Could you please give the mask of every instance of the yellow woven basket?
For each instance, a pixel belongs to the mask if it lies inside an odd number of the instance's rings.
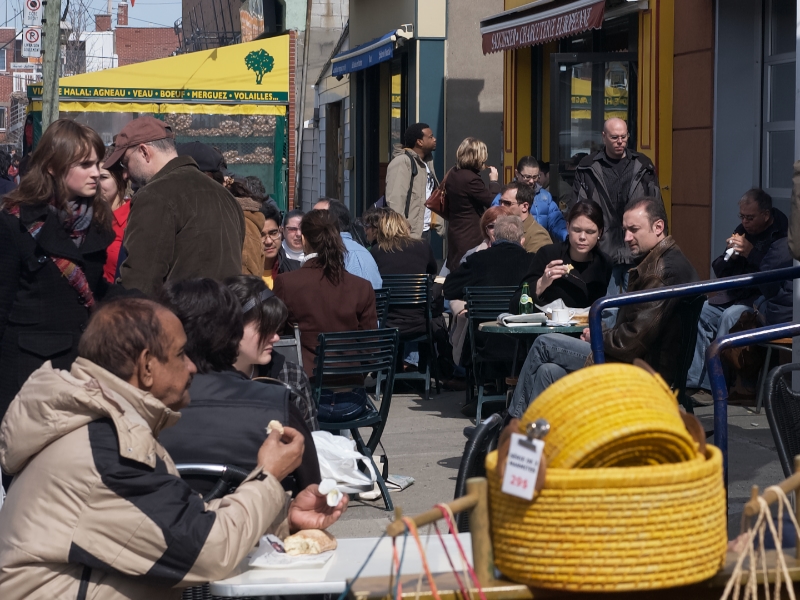
[[[682,421],[675,396],[660,376],[651,374],[641,368],[625,364],[603,364],[585,368],[570,374],[554,383],[531,403],[520,422],[520,432],[524,433],[528,423],[544,418],[550,423],[551,429],[546,439],[545,452],[549,466],[555,468],[587,468],[650,465],[682,462],[693,459],[697,452],[697,445],[687,431]]]
[[[490,511],[494,554],[497,567],[513,581],[537,587],[576,591],[615,591],[665,588],[695,583],[713,576],[723,564],[727,543],[725,491],[723,485],[721,452],[709,444],[706,455],[681,463],[622,468],[571,469],[548,468],[544,488],[532,503],[500,492],[502,483],[497,473],[497,451],[487,455],[486,467],[490,491]]]

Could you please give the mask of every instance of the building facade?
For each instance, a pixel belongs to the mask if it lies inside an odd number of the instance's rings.
[[[710,263],[725,249],[725,241],[738,223],[738,201],[747,189],[758,186],[770,193],[776,206],[788,214],[792,168],[795,156],[796,31],[797,0],[557,0],[553,2],[506,0],[503,13],[488,14],[481,20],[483,51],[504,54],[504,178],[510,179],[516,159],[530,152],[551,164],[551,174],[571,186],[575,164],[584,154],[600,148],[602,121],[615,115],[626,120],[631,134],[630,147],[649,156],[656,166],[674,237],[702,277],[711,277]]]

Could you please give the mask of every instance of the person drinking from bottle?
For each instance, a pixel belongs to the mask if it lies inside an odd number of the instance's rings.
[[[525,283],[529,284],[529,293],[533,300],[533,304],[546,305],[560,298],[568,308],[586,308],[599,298],[605,296],[613,266],[609,258],[599,249],[598,242],[603,234],[604,222],[602,209],[592,200],[575,203],[567,214],[567,239],[563,242],[547,245],[538,250],[524,278],[510,304],[510,312],[520,312],[520,301]]]

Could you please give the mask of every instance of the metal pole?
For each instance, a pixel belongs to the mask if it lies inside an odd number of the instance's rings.
[[[51,123],[58,119],[59,113],[59,88],[58,84],[61,58],[60,47],[61,38],[60,33],[61,0],[47,0],[43,2],[44,9],[42,33],[43,37],[43,68],[42,121],[42,131],[46,130]]]

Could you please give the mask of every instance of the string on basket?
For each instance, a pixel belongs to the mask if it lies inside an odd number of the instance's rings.
[[[338,600],[345,600],[354,584],[359,578],[362,572],[376,551],[383,538],[387,535],[385,530],[368,554],[366,559],[356,573],[352,580],[346,585],[345,589],[339,597]]]
[[[445,504],[437,504],[434,506],[440,510],[456,543],[457,547],[466,566],[474,585],[477,589],[481,600],[487,600],[485,594],[474,570],[467,559],[466,554],[459,539],[457,530],[454,525],[455,519],[451,508]]]
[[[782,546],[783,525],[782,527],[784,507],[788,507],[788,513],[796,531],[800,535],[800,528],[793,512],[788,498],[783,490],[777,486],[772,486],[765,491],[771,490],[778,496],[778,514],[779,524],[777,530],[767,503],[762,496],[758,496],[759,511],[754,525],[749,529],[745,547],[739,555],[731,577],[726,586],[721,600],[726,600],[733,591],[733,600],[737,600],[742,586],[741,581],[744,559],[749,558],[749,567],[748,580],[744,595],[742,600],[756,600],[758,596],[757,569],[758,562],[754,545],[756,534],[759,540],[759,548],[766,600],[770,600],[770,596],[764,539],[765,529],[769,528],[775,542],[776,552],[776,563],[774,598],[778,600],[780,596],[782,581],[784,577],[787,583],[786,590],[791,600],[795,600],[794,587],[791,581]]]
[[[396,544],[397,538],[395,537],[392,542],[393,548],[393,554],[394,564],[396,567],[396,575],[393,571],[390,579],[390,587],[392,587],[393,595],[394,600],[398,600],[401,596],[402,592],[402,585],[400,579],[408,535],[408,529],[406,528],[403,533],[403,544],[402,551],[399,557],[397,553]],[[396,585],[392,585],[391,577],[397,577],[396,578]]]
[[[402,520],[406,527],[407,531],[411,533],[416,543],[419,550],[424,571],[428,580],[431,592],[435,600],[441,600],[433,577],[428,565],[426,554],[421,542],[416,525],[413,520],[407,517],[403,517]]]
[[[466,569],[467,561],[462,558],[461,562],[462,566],[462,572],[464,579],[460,578],[458,571],[455,566],[445,542],[437,527],[436,532],[452,571],[456,579],[464,600],[474,600],[470,591],[465,585],[463,581],[469,581],[469,577]]]

